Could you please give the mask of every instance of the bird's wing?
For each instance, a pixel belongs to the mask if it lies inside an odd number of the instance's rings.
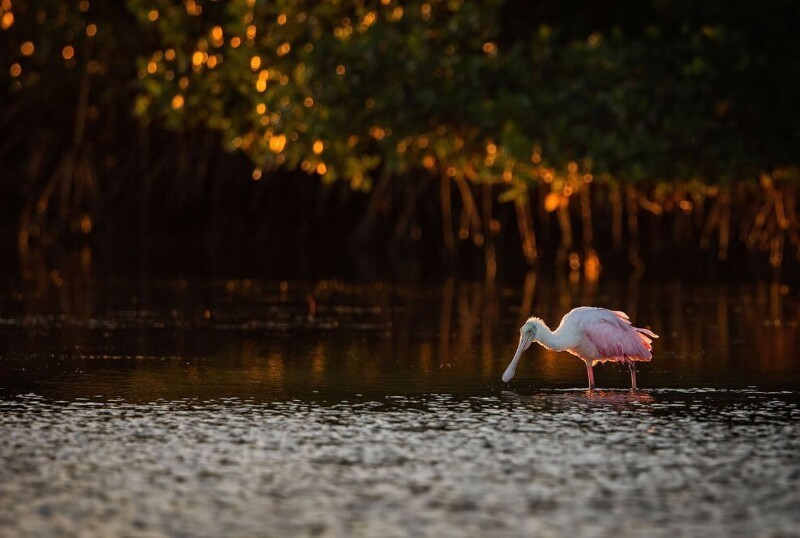
[[[659,338],[659,336],[650,330],[644,328],[634,327],[634,329],[643,335],[647,335],[649,337],[653,339]],[[651,341],[653,340],[648,340]]]
[[[610,312],[617,316],[620,319],[627,323],[627,324],[631,324],[629,316],[624,312],[615,310],[610,310]]]
[[[622,357],[635,358],[641,360],[648,360],[652,359],[650,340],[647,336],[641,334],[615,314],[613,317],[605,316],[598,316],[594,319],[584,324],[583,329],[584,335],[594,346],[602,358]]]
[[[652,339],[656,339],[660,337],[652,331],[648,329],[637,327],[633,327],[628,315],[622,311],[610,310],[611,313],[624,322],[629,325],[637,332],[639,337],[648,351],[652,350]]]

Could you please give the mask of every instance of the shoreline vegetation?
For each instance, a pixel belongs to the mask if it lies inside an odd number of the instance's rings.
[[[477,4],[453,0],[359,2],[132,0],[123,3],[1,0],[0,5],[0,96],[0,190],[3,227],[16,230],[20,251],[61,243],[83,243],[134,232],[142,236],[193,232],[219,242],[245,237],[263,245],[348,239],[351,244],[446,267],[468,251],[492,275],[502,262],[582,271],[589,279],[614,262],[636,271],[678,253],[694,255],[706,249],[723,264],[734,258],[763,267],[795,267],[800,259],[800,129],[800,37],[796,32],[800,16],[791,1],[770,0],[766,4],[651,0],[632,7],[616,1],[551,3],[494,0]]]

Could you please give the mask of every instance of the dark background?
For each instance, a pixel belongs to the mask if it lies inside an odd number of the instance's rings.
[[[14,270],[32,257],[55,267],[89,247],[94,261],[115,271],[245,274],[256,272],[284,278],[334,275],[358,278],[520,275],[532,267],[548,272],[579,271],[589,277],[647,271],[653,275],[725,278],[794,277],[800,250],[797,200],[800,74],[800,12],[791,1],[519,2],[302,2],[192,2],[131,0],[123,2],[3,1],[0,37],[0,224],[5,264]],[[252,55],[270,72],[266,91],[258,91]],[[261,103],[270,122],[265,126],[254,111]],[[269,140],[286,135],[280,151]],[[207,53],[198,66],[193,59],[197,51]],[[319,156],[313,149],[316,140],[325,142]]]

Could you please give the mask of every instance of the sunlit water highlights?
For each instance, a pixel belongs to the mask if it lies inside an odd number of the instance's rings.
[[[507,391],[492,397],[457,398],[447,395],[387,398],[326,405],[295,401],[257,403],[235,399],[205,402],[186,400],[140,404],[89,399],[64,403],[28,395],[0,402],[0,500],[0,523],[4,536],[46,536],[58,533],[219,536],[224,535],[440,536],[645,535],[792,535],[800,525],[800,426],[800,408],[794,394],[747,391],[666,391],[640,393],[552,391],[526,396]]]

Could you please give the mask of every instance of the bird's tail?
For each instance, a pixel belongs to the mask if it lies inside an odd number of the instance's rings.
[[[637,332],[640,339],[648,351],[652,351],[652,340],[660,337],[650,330],[645,328],[633,327]]]

